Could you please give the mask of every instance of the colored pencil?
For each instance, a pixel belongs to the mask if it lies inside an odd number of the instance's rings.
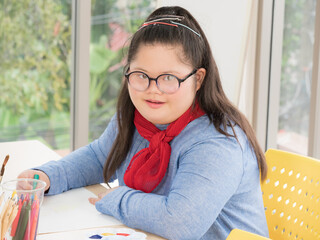
[[[26,206],[26,210],[21,227],[21,232],[20,230],[18,239],[21,239],[22,240],[24,236],[27,229],[26,230],[29,221],[30,219],[31,203],[29,200],[28,203]]]
[[[0,216],[0,236],[1,238],[3,224],[3,220],[6,214],[7,210],[9,206],[10,200],[10,198],[8,198],[5,203],[2,209]]]
[[[3,218],[1,218],[1,238],[2,240],[5,236],[5,234],[9,226],[8,227],[9,223],[9,220],[14,207],[15,203],[12,199],[9,198],[9,203],[7,208],[4,214]]]
[[[37,198],[35,201],[36,203],[34,211],[33,219],[31,219],[32,224],[31,227],[30,234],[30,238],[28,239],[32,240],[35,239],[37,228],[38,221],[39,215],[39,201]]]
[[[17,214],[18,210],[18,206],[16,200],[16,193],[14,190],[14,194],[13,192],[12,197],[7,199],[6,202],[3,207],[0,217],[0,239],[6,238],[5,237],[5,236],[8,230]]]
[[[20,215],[18,223],[16,230],[15,235],[13,238],[13,240],[20,240],[21,238],[22,232],[21,234],[23,223],[24,225],[24,219],[25,219],[27,215],[27,210],[26,208],[27,204],[27,203],[24,199],[22,206]]]
[[[32,202],[30,213],[30,215],[27,225],[24,236],[24,238],[22,239],[26,240],[33,239],[28,237],[30,237],[33,221],[35,214],[35,213],[37,202],[38,201],[34,200],[30,202]],[[31,201],[33,198],[33,194],[31,197]]]
[[[8,225],[9,227],[13,225],[12,224],[18,213],[19,207],[19,205],[15,204],[14,208],[13,209],[12,214],[10,216],[9,221],[9,225]],[[9,230],[7,229],[5,232],[6,232]]]
[[[18,211],[16,216],[12,224],[11,230],[11,234],[9,234],[13,237],[15,236],[16,230],[18,225],[19,219],[21,212],[22,204],[22,200],[21,197],[18,203]]]
[[[37,183],[35,180],[33,183],[33,189],[36,189],[37,185]],[[34,179],[39,180],[39,175],[38,174],[34,174]]]

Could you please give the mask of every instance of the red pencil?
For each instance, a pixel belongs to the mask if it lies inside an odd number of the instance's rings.
[[[14,237],[17,229],[17,227],[19,220],[20,215],[22,206],[22,199],[20,199],[18,203],[19,206],[17,215],[16,216],[12,224],[11,231],[11,236]]]

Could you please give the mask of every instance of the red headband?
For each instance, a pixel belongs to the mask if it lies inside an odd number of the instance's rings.
[[[178,25],[168,23],[164,22],[148,22],[146,23],[145,23],[141,26],[144,27],[150,25],[160,24],[172,26],[178,27]]]

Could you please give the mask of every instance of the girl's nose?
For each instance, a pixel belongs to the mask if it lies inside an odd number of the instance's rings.
[[[147,92],[151,92],[162,93],[159,89],[156,83],[156,81],[152,80],[151,79],[149,86],[147,90]]]

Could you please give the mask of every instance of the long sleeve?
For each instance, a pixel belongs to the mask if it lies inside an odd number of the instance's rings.
[[[50,188],[48,194],[49,195],[57,194],[71,189],[85,186],[103,182],[103,167],[116,135],[116,120],[114,116],[103,134],[97,139],[88,145],[80,148],[58,161],[51,161],[41,166],[34,168],[35,169],[43,171],[49,176],[50,182]]]
[[[130,227],[142,229],[149,232],[157,234],[169,239],[200,239],[208,230],[214,222],[224,206],[237,189],[241,180],[243,173],[243,165],[241,148],[237,141],[233,138],[222,137],[218,139],[209,139],[198,143],[185,152],[180,158],[179,166],[168,195],[147,194],[127,187],[121,187],[115,190],[96,203],[96,207],[100,212],[114,216],[122,222]]]
[[[132,157],[143,148],[148,147],[149,142],[141,137],[136,130],[134,134],[132,144],[126,158],[118,168],[114,177],[118,179],[120,187],[111,192],[95,204],[97,211],[113,216],[129,227],[139,229],[159,235],[169,239],[198,239],[205,240],[214,239],[225,240],[232,228],[238,228],[268,237],[268,232],[261,193],[259,169],[256,158],[248,141],[242,130],[236,126],[235,131],[238,138],[228,137],[218,132],[205,115],[193,121],[175,138],[170,143],[172,149],[167,172],[161,182],[152,193],[146,193],[126,187],[123,177]],[[74,188],[102,182],[103,178],[103,167],[117,133],[117,122],[114,116],[102,136],[87,146],[79,149],[58,161],[52,161],[38,168],[49,175],[51,186],[48,194],[56,194]],[[229,134],[233,133],[232,129],[228,129]]]

